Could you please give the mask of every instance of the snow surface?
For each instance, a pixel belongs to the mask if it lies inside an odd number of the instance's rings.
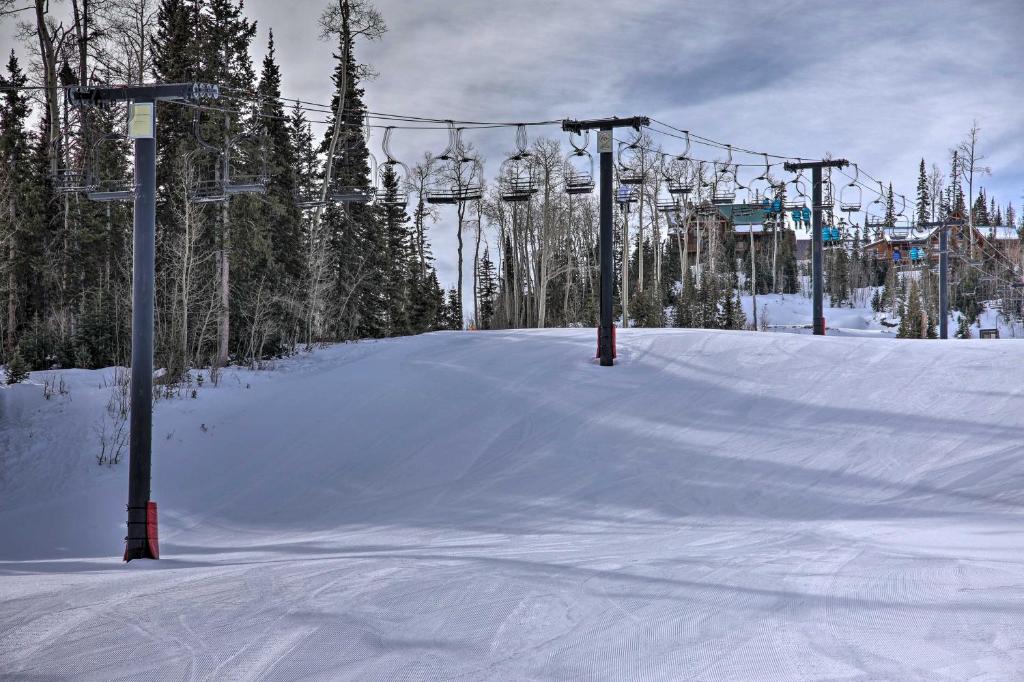
[[[229,371],[219,386],[155,406],[153,498],[160,504],[162,560],[120,563],[128,466],[97,467],[91,425],[104,412],[106,372],[64,371],[71,393],[44,401],[39,383],[0,389],[0,679],[408,679],[921,680],[1018,679],[1024,666],[1024,418],[1020,374],[1024,341],[922,341],[686,330],[620,330],[618,367],[602,368],[593,363],[594,330],[436,333],[398,340],[336,346],[286,361],[274,372]]]

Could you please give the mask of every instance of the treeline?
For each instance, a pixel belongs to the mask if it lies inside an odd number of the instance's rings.
[[[323,35],[337,45],[333,80],[336,90],[324,140],[318,138],[301,107],[286,107],[271,33],[264,60],[256,67],[250,55],[257,28],[234,0],[160,0],[96,0],[89,4],[72,3],[72,16],[56,17],[46,2],[37,2],[36,22],[22,25],[29,67],[12,51],[0,81],[0,226],[0,280],[2,360],[18,355],[34,369],[54,366],[97,367],[129,361],[132,202],[92,202],[73,186],[89,183],[93,188],[131,177],[130,145],[124,140],[125,107],[79,108],[67,105],[62,85],[194,81],[220,84],[222,96],[207,109],[159,103],[157,237],[157,364],[175,372],[206,364],[251,363],[321,341],[385,337],[463,326],[457,298],[446,296],[438,281],[426,229],[432,214],[421,198],[406,205],[404,181],[387,167],[373,178],[366,148],[362,78],[366,70],[355,57],[356,39],[379,39],[386,31],[382,18],[367,1],[349,0],[333,5],[321,17]],[[321,188],[329,164],[335,185],[378,190],[378,202],[316,205],[301,201]],[[265,191],[212,200],[227,177],[265,185]],[[330,144],[334,143],[345,163],[327,162]]]

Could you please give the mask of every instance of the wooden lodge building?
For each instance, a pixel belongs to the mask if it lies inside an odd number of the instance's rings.
[[[862,248],[879,260],[909,262],[912,250],[916,248],[923,250],[933,264],[939,261],[939,228],[876,226],[868,226],[868,230],[874,230],[875,239],[866,243]],[[1020,266],[1022,261],[1020,234],[1016,229],[1005,226],[975,226],[972,235],[975,247],[983,251],[990,249],[996,250],[1015,266]],[[950,249],[958,251],[968,245],[960,243],[966,239],[966,226],[961,229],[950,229],[948,245]]]

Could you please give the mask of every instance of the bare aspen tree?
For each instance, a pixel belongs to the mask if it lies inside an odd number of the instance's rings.
[[[970,240],[972,259],[974,254],[975,241],[973,237],[975,215],[973,210],[974,198],[974,184],[976,176],[991,175],[991,168],[980,163],[987,157],[978,151],[980,131],[977,121],[974,121],[971,128],[965,137],[957,146],[960,160],[959,171],[962,178],[968,185],[968,200],[967,204],[969,232],[972,236]]]

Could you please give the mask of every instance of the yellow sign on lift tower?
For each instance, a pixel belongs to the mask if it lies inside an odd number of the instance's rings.
[[[128,126],[128,137],[132,139],[149,139],[155,137],[155,102],[131,102],[130,107]]]

